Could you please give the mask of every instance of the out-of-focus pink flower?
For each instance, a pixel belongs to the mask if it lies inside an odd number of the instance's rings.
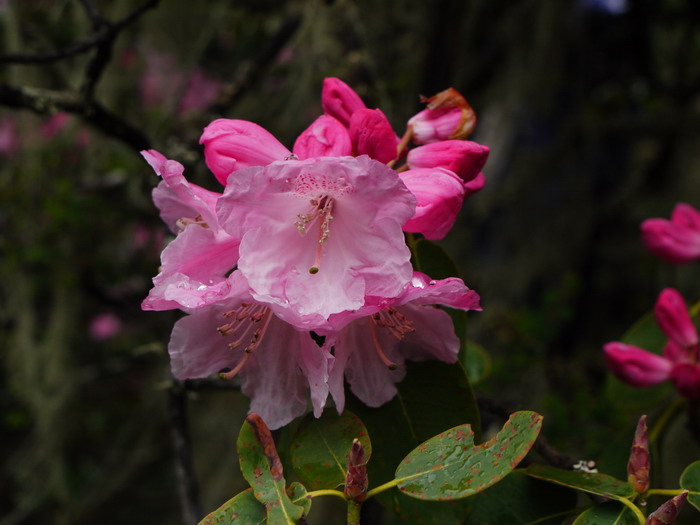
[[[271,134],[263,128],[249,121],[230,119],[217,119],[206,127],[200,139],[200,144],[204,144],[205,163],[222,184],[226,184],[228,176],[233,172],[253,166],[264,166],[278,160],[283,160],[291,155],[290,151],[284,146]]]
[[[476,114],[462,95],[453,88],[449,88],[430,98],[422,97],[422,101],[428,103],[427,108],[412,117],[408,122],[408,126],[411,131],[413,140],[417,145],[426,144],[451,139],[464,139],[471,135],[477,123]]]
[[[340,79],[329,77],[324,80],[321,99],[323,109],[326,114],[333,117],[342,123],[345,127],[349,127],[351,118],[354,112],[367,108],[356,92]]]
[[[112,338],[120,333],[122,329],[122,323],[119,317],[112,313],[103,313],[93,317],[90,322],[90,334],[92,338],[99,341],[103,341]]]
[[[679,292],[671,288],[666,288],[660,294],[654,308],[657,323],[664,333],[673,341],[682,347],[690,347],[698,344],[698,335],[687,308],[685,301]]]
[[[399,173],[399,177],[416,198],[416,211],[412,218],[404,224],[403,229],[407,232],[422,233],[428,240],[440,240],[447,234],[454,224],[458,213],[461,208],[465,193],[464,185],[461,179],[451,171],[440,168],[433,169],[414,169]]]
[[[681,395],[689,399],[700,399],[700,366],[695,363],[681,363],[675,365],[671,374],[671,380],[678,391]]]
[[[180,113],[184,115],[205,110],[210,104],[216,100],[220,93],[222,88],[221,82],[207,75],[201,68],[197,68],[190,76],[187,80],[184,92],[180,101],[179,108]]]
[[[0,121],[0,153],[7,157],[11,157],[15,155],[19,148],[19,136],[16,119],[13,115],[5,115]]]
[[[298,327],[326,320],[329,315],[347,310],[356,310],[364,304],[365,296],[397,297],[411,277],[410,255],[400,227],[415,213],[415,199],[392,169],[365,156],[283,161],[239,171],[229,180],[223,196],[217,206],[220,223],[235,238],[241,238],[239,268],[248,280],[255,300],[271,304],[279,316]]]
[[[649,488],[650,474],[650,459],[646,420],[646,415],[643,415],[638,422],[627,466],[628,480],[637,493],[643,493]]]
[[[166,105],[172,108],[184,82],[184,75],[171,55],[148,49],[143,54],[145,58],[145,71],[141,77],[139,83],[140,95],[143,105],[149,108],[161,105]]]
[[[331,317],[331,324],[344,327],[336,334],[328,335],[324,344],[327,349],[334,347],[335,360],[332,365],[329,380],[329,387],[339,413],[344,409],[345,398],[343,378],[347,380],[353,393],[366,404],[373,407],[379,406],[391,400],[397,392],[395,385],[405,376],[405,360],[420,361],[436,359],[450,363],[457,361],[460,345],[459,338],[455,335],[453,323],[448,313],[433,306],[438,304],[465,310],[481,310],[478,293],[468,289],[460,279],[452,278],[436,281],[422,273],[414,272],[412,280],[401,295],[395,299],[369,304],[354,312],[347,312]]]
[[[352,155],[353,149],[350,137],[346,128],[339,121],[332,117],[327,115],[322,115],[315,120],[297,139],[294,145],[293,150],[294,154],[301,160],[313,157],[336,156],[347,156]]]
[[[668,263],[680,265],[688,263],[700,257],[700,213],[688,204],[680,203],[673,210],[670,221],[665,219],[654,218],[643,221],[641,229],[643,243],[650,252]]]
[[[618,342],[611,342],[604,346],[606,361],[611,372],[622,381],[635,387],[646,387],[654,385],[669,379],[673,365],[670,361],[660,356],[634,346]]]
[[[359,109],[354,112],[350,119],[349,132],[355,155],[361,155],[365,154],[374,159],[386,164],[397,157],[397,149],[399,141],[388,120],[380,109]]]
[[[482,170],[490,152],[489,148],[474,142],[461,140],[446,140],[413,148],[408,154],[407,162],[410,169],[419,168],[445,168],[457,174],[466,182],[473,180]]]
[[[227,370],[221,374],[224,378],[241,377],[241,391],[251,399],[250,412],[258,413],[272,430],[278,428],[306,412],[309,392],[317,418],[321,415],[328,393],[328,370],[333,358],[330,352],[318,346],[307,331],[301,331],[277,318],[267,305],[256,302],[248,293],[247,282],[237,270],[229,278],[229,292],[215,304],[199,308],[175,324],[168,347],[173,375],[180,379],[204,377]]]
[[[47,140],[54,138],[59,133],[68,125],[70,118],[70,114],[66,113],[57,113],[48,118],[41,126],[41,135]]]
[[[183,175],[184,168],[180,163],[167,159],[155,150],[141,152],[145,159],[163,180],[153,191],[153,199],[167,225],[178,235],[165,249],[161,255],[160,273],[153,279],[154,287],[142,304],[143,310],[164,310],[178,308],[196,308],[216,301],[228,293],[227,273],[234,267],[238,259],[239,238],[232,237],[220,227],[215,210],[216,204],[221,195],[188,182]]]
[[[465,198],[470,196],[482,190],[485,185],[486,180],[483,173],[479,173],[475,178],[468,182],[464,183],[465,193]]]

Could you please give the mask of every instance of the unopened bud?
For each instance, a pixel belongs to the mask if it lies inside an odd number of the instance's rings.
[[[649,487],[650,459],[646,420],[646,415],[643,415],[639,420],[636,430],[631,450],[627,468],[628,480],[637,493],[644,493]]]
[[[471,135],[476,125],[477,121],[475,113],[466,100],[458,91],[453,88],[449,88],[430,98],[421,97],[421,101],[428,103],[427,108],[415,115],[408,121],[408,125],[411,129],[413,139],[416,144],[427,144],[449,139],[464,139]]]
[[[366,464],[368,459],[366,456],[364,448],[359,440],[355,438],[352,444],[348,460],[348,467],[346,475],[344,494],[349,500],[360,501],[364,500],[368,486],[368,481]]]
[[[480,173],[486,162],[490,151],[488,147],[470,141],[460,140],[446,140],[417,147],[409,152],[407,158],[409,169],[422,168],[445,168],[457,174],[465,183],[471,181]]]
[[[619,342],[611,342],[604,346],[605,357],[609,369],[616,377],[627,384],[637,387],[648,387],[669,379],[673,365],[670,361],[660,356],[637,347]]]
[[[352,114],[356,111],[362,109],[366,109],[365,105],[357,93],[344,82],[337,78],[329,77],[324,80],[321,99],[323,109],[326,114],[331,116],[341,122],[344,126],[349,127]]]
[[[660,506],[657,510],[650,514],[645,524],[646,525],[673,525],[687,497],[688,493],[687,491],[683,491],[683,492]]]
[[[681,346],[688,347],[698,344],[698,335],[689,313],[685,302],[681,294],[676,290],[672,288],[666,288],[660,293],[654,308],[656,320],[663,332],[672,340]]]

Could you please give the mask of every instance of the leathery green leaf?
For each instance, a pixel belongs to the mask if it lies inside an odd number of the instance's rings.
[[[692,504],[696,509],[700,510],[700,461],[693,462],[685,469],[680,478],[680,484],[681,488],[688,491],[688,502]]]
[[[611,501],[598,504],[591,507],[579,515],[572,525],[639,525],[639,521],[628,507],[618,502]]]
[[[199,525],[262,525],[266,523],[265,508],[255,497],[250,487],[225,503],[215,511],[206,516],[203,520],[199,522]]]
[[[308,492],[305,486],[301,483],[297,482],[292,482],[286,490],[288,496],[294,503],[303,507],[303,515],[305,518],[309,514],[312,502],[312,498],[308,496]]]
[[[367,458],[371,457],[371,443],[365,426],[358,416],[346,409],[341,416],[328,410],[318,419],[314,418],[311,414],[302,421],[291,444],[291,460],[295,472],[302,482],[311,490],[328,489],[333,489],[344,483],[347,469],[348,457],[353,440],[357,438],[363,446]]]
[[[268,525],[286,525],[296,523],[302,516],[304,508],[293,503],[285,491],[286,484],[283,474],[282,464],[276,450],[270,431],[261,418],[256,414],[250,414],[245,420],[238,437],[237,446],[241,471],[244,477],[252,487],[256,499],[265,506]]]
[[[475,445],[474,438],[470,425],[462,425],[444,432],[430,439],[417,447],[401,462],[395,474],[399,490],[412,497],[424,500],[442,501],[463,498],[477,493],[493,485],[513,470],[528,453],[539,433],[543,418],[539,414],[527,411],[513,413],[500,432],[490,440],[480,445]]]
[[[635,494],[634,490],[628,482],[620,480],[608,475],[599,473],[591,473],[579,471],[561,469],[553,467],[535,464],[531,465],[527,468],[527,474],[536,478],[571,487],[583,491],[615,499],[624,498],[629,498]]]

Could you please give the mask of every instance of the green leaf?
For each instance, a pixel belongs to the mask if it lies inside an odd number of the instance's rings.
[[[639,525],[639,521],[628,507],[618,502],[605,502],[591,507],[579,515],[572,525]]]
[[[276,450],[270,431],[261,418],[256,414],[250,414],[245,420],[238,437],[237,446],[241,471],[244,477],[252,487],[256,499],[265,506],[267,513],[267,523],[271,525],[293,524],[300,519],[304,511],[303,507],[292,503],[285,490],[286,483],[283,474],[282,464]]]
[[[477,493],[496,483],[513,470],[528,453],[539,433],[543,418],[539,414],[527,411],[513,413],[500,432],[489,441],[481,445],[475,445],[473,433],[469,425],[461,425],[435,436],[419,446],[404,459],[396,470],[397,487],[405,494],[418,499],[441,501],[463,498]]]
[[[406,362],[407,374],[404,380],[397,384],[398,395],[380,408],[369,408],[350,394],[346,405],[363,420],[372,438],[373,458],[367,465],[371,488],[392,480],[397,464],[412,450],[424,441],[444,430],[465,423],[470,423],[478,438],[479,414],[474,395],[463,367],[458,364],[450,365],[438,361],[418,362]],[[397,489],[378,494],[378,500],[397,514],[402,523],[420,523],[426,525],[449,525],[461,523],[468,510],[466,501],[435,503],[416,500],[401,494]]]
[[[576,492],[571,489],[538,480],[527,475],[523,469],[516,469],[498,483],[470,499],[474,502],[474,508],[465,523],[467,525],[490,525],[494,524],[527,525],[536,523],[540,525],[560,525],[564,517],[571,514],[576,505]]]
[[[491,358],[482,346],[472,341],[466,341],[463,347],[463,355],[462,362],[472,385],[475,385],[487,377],[490,373],[492,365]]]
[[[686,490],[689,492],[687,500],[697,509],[700,510],[700,461],[696,461],[687,466],[681,475],[680,480],[680,484],[681,488]]]
[[[225,503],[215,511],[206,516],[203,520],[199,522],[199,525],[262,525],[266,523],[265,508],[255,497],[250,487]]]
[[[428,275],[432,278],[438,280],[450,277],[459,277],[459,272],[457,266],[453,258],[439,245],[424,238],[422,238],[416,241],[412,251],[414,268],[419,271]]]
[[[628,482],[620,480],[605,474],[568,470],[542,465],[535,464],[528,466],[527,471],[528,475],[541,479],[577,489],[583,491],[614,499],[623,498],[629,498],[635,494],[634,490]]]
[[[308,492],[305,486],[298,482],[293,482],[286,490],[288,496],[294,503],[303,507],[303,515],[305,518],[309,514],[312,503],[312,497],[307,496]]]
[[[340,416],[333,412],[327,411],[318,419],[314,418],[311,414],[304,419],[300,425],[291,445],[291,458],[294,471],[304,484],[312,490],[327,489],[332,489],[344,483],[347,469],[348,456],[354,438],[358,438],[364,448],[367,459],[371,456],[371,443],[366,429],[360,418],[347,409]]]

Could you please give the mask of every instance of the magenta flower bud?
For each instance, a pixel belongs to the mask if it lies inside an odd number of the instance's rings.
[[[637,493],[644,493],[649,487],[650,459],[646,420],[646,415],[643,415],[639,420],[636,430],[627,467],[628,480]]]
[[[352,114],[356,111],[362,109],[366,109],[365,105],[357,93],[345,83],[337,78],[329,77],[324,80],[322,91],[321,100],[323,109],[326,114],[335,118],[345,126],[349,127]]]
[[[681,346],[672,340],[668,340],[665,345],[663,351],[663,357],[667,359],[671,362],[676,364],[681,363],[690,362],[690,355],[688,349]]]
[[[684,491],[678,495],[664,503],[655,511],[649,515],[645,525],[672,525],[674,524],[681,509],[687,498],[688,492]]]
[[[347,129],[336,119],[327,115],[322,115],[313,122],[297,139],[293,148],[293,152],[302,160],[313,157],[336,156],[334,157],[352,155],[353,150],[351,141]]]
[[[416,198],[416,213],[403,225],[403,230],[407,232],[422,233],[428,240],[440,240],[446,235],[454,224],[458,213],[461,208],[465,193],[465,189],[461,179],[451,171],[440,168],[434,169],[414,169],[399,173],[399,177]]]
[[[350,121],[349,132],[356,155],[366,155],[385,164],[397,157],[398,140],[388,120],[380,109],[359,109],[353,113]]]
[[[609,369],[620,380],[630,385],[638,387],[646,387],[654,385],[668,379],[671,373],[672,363],[666,359],[637,347],[618,342],[611,342],[604,346],[605,357]]]
[[[672,264],[686,264],[700,257],[700,212],[686,204],[680,203],[675,207],[670,220],[655,218],[645,220],[641,225],[642,239],[645,246],[650,252],[665,261]]]
[[[461,140],[447,140],[413,148],[408,154],[407,162],[410,169],[419,168],[445,168],[457,174],[465,182],[471,181],[481,172],[490,152],[489,148],[474,142]]]
[[[689,314],[685,301],[681,295],[677,290],[670,288],[665,288],[660,294],[654,308],[656,319],[658,324],[662,330],[671,340],[684,347],[695,346],[698,342],[698,335]]]
[[[205,163],[220,182],[225,185],[228,177],[232,172],[254,166],[265,166],[275,161],[283,160],[292,153],[272,135],[263,128],[254,123],[242,120],[226,119],[217,119],[206,127],[200,139],[200,144],[204,145]]]
[[[466,100],[458,91],[453,88],[449,88],[430,98],[422,97],[422,101],[428,103],[427,108],[414,116],[408,121],[408,126],[412,132],[413,141],[417,144],[426,144],[451,139],[463,139],[472,134],[477,122],[475,113]]]
[[[690,363],[681,363],[674,366],[671,373],[671,379],[677,391],[684,397],[688,399],[700,399],[700,366]]]
[[[354,439],[351,448],[348,460],[348,466],[346,476],[344,493],[347,498],[354,501],[360,501],[364,500],[368,486],[368,479],[366,466],[368,459],[365,453],[364,448],[358,439]]]
[[[464,183],[465,193],[465,198],[470,196],[482,190],[485,185],[486,180],[483,173],[479,173],[475,178],[468,182]]]

